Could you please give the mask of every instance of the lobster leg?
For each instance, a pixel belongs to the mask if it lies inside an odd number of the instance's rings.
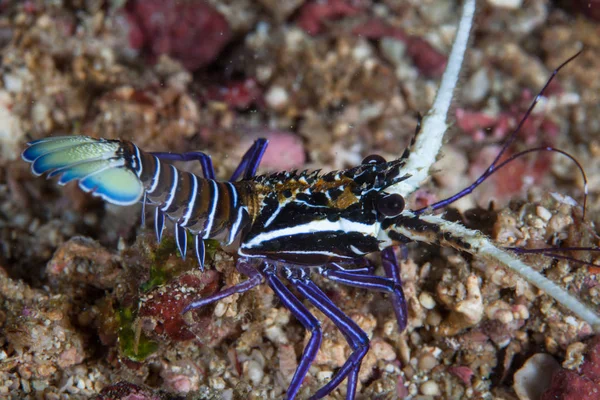
[[[208,297],[202,298],[189,304],[183,309],[182,314],[186,313],[186,312],[200,308],[212,303],[223,299],[235,294],[243,293],[263,283],[263,277],[256,269],[249,265],[246,261],[239,259],[237,263],[236,268],[239,272],[249,277],[249,279],[234,286],[222,290]]]
[[[268,140],[259,137],[244,155],[240,163],[232,175],[229,181],[236,181],[241,175],[243,171],[244,174],[244,179],[249,179],[255,176],[258,167],[264,154],[268,145]]]
[[[268,266],[262,270],[266,277],[268,283],[271,288],[279,298],[283,304],[299,321],[306,329],[311,331],[311,337],[301,357],[300,362],[295,372],[287,391],[287,399],[291,400],[295,398],[306,375],[318,352],[322,338],[322,332],[320,323],[301,302],[281,281],[276,275],[276,270],[270,270]]]
[[[149,153],[155,156],[160,159],[174,161],[199,161],[201,165],[204,177],[208,179],[215,179],[215,173],[211,158],[210,156],[202,152],[173,153],[167,152],[153,152]]]
[[[402,286],[402,281],[400,275],[400,271],[394,251],[392,247],[385,249],[381,252],[382,262],[386,276],[391,279],[394,283],[395,290],[392,294],[392,302],[399,326],[400,332],[404,331],[407,325],[408,312],[407,311],[407,305]]]
[[[369,339],[365,332],[350,318],[339,309],[322,291],[316,284],[306,277],[302,278],[298,278],[290,277],[289,279],[293,286],[317,308],[327,316],[340,330],[352,348],[353,352],[344,364],[327,384],[318,390],[310,399],[320,399],[326,396],[330,393],[348,376],[346,400],[353,400],[355,397],[359,371],[362,360],[369,348]]]
[[[349,286],[375,291],[387,293],[391,294],[393,298],[392,301],[399,328],[401,333],[406,328],[407,322],[407,310],[405,298],[401,286],[392,278],[353,272],[355,270],[345,270],[336,266],[331,269],[327,269],[322,273],[325,277],[334,282]]]
[[[244,178],[248,179],[254,176],[268,145],[268,140],[259,137],[244,155],[240,163],[232,175],[229,181],[236,181],[244,172]],[[175,161],[199,161],[202,168],[204,177],[208,179],[215,179],[215,173],[211,158],[206,154],[202,152],[172,153],[168,152],[153,152],[152,154],[161,159]]]
[[[364,258],[353,264],[357,266],[356,268],[348,269],[343,268],[342,266],[337,263],[331,263],[327,265],[324,270],[325,271],[332,268],[336,270],[345,271],[351,272],[355,274],[367,274],[372,275],[374,271],[374,266],[367,260]]]
[[[187,234],[186,229],[175,223],[175,237],[177,246],[180,253],[181,257],[185,260],[187,249]]]

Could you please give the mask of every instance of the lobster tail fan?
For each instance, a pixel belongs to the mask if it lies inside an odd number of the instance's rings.
[[[126,157],[122,148],[124,143],[119,141],[97,139],[81,136],[69,136],[43,139],[29,143],[29,147],[21,154],[24,160],[32,163],[32,170],[34,174],[39,175],[47,173],[48,178],[60,176],[58,183],[62,185],[75,180],[79,181],[79,187],[83,190],[101,198],[110,203],[118,205],[129,205],[137,203],[141,198],[144,192],[144,186],[130,164],[132,157]]]
[[[90,175],[80,181],[79,185],[82,190],[93,193],[93,195],[101,197],[105,201],[118,205],[129,205],[134,204],[140,201],[144,192],[144,188],[142,183],[133,171],[125,167],[120,167],[116,168],[107,168],[95,174]]]
[[[85,143],[92,143],[98,140],[85,136],[58,136],[54,137],[50,137],[41,139],[27,143],[28,147],[22,154],[23,161],[32,162],[38,158],[46,154],[54,151],[76,146]]]

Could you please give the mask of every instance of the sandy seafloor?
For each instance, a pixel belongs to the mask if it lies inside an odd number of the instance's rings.
[[[140,227],[140,207],[110,207],[72,186],[62,187],[32,174],[19,156],[27,141],[52,135],[75,134],[131,140],[147,151],[203,151],[211,155],[219,177],[227,178],[248,146],[259,136],[272,140],[261,172],[295,169],[337,169],[356,165],[367,155],[377,152],[389,160],[400,155],[414,133],[418,113],[428,112],[454,35],[459,7],[455,1],[370,0],[315,2],[301,0],[159,1],[0,1],[0,340],[0,398],[41,399],[109,399],[275,399],[282,398],[309,336],[266,286],[182,317],[179,312],[190,300],[244,280],[234,269],[234,255],[211,245],[205,274],[198,271],[193,257],[179,260],[170,232],[158,248],[154,240],[150,213],[145,227]],[[588,174],[589,192],[586,217],[582,219],[583,180],[571,160],[547,153],[516,161],[448,211],[448,217],[485,232],[502,245],[532,248],[550,246],[597,246],[600,201],[600,5],[597,0],[568,2],[481,0],[442,158],[431,179],[407,203],[416,208],[449,196],[473,181],[493,159],[502,141],[555,67],[584,46],[584,52],[561,72],[510,151],[548,144],[573,154]],[[412,244],[401,267],[410,315],[408,330],[399,333],[385,295],[342,287],[314,277],[327,294],[368,333],[372,341],[359,376],[358,399],[535,399],[600,398],[598,349],[591,328],[555,304],[553,300],[499,265],[448,249]],[[538,256],[524,259],[594,308],[598,308],[597,268]],[[323,323],[323,345],[297,397],[305,400],[342,365],[350,350],[336,328],[315,311]],[[598,263],[590,252],[567,255]],[[328,398],[344,399],[345,383]],[[198,164],[180,166],[200,174]],[[535,383],[522,384],[522,376]]]

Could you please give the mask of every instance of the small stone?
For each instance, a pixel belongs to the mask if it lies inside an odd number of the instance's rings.
[[[377,339],[372,341],[371,345],[371,349],[378,360],[391,361],[396,360],[396,354],[394,350],[393,346],[382,340]]]
[[[586,351],[587,347],[584,343],[580,342],[576,342],[569,345],[566,350],[565,355],[565,359],[563,362],[562,367],[566,369],[576,370],[582,365],[585,359],[584,355]]]
[[[536,215],[546,222],[549,221],[552,216],[552,213],[544,207],[540,206],[537,206],[536,209]]]
[[[218,302],[216,306],[215,305],[214,313],[215,317],[219,318],[224,316],[226,311],[227,311],[227,306],[226,304],[222,302]]]
[[[384,57],[389,61],[395,65],[399,65],[405,62],[406,44],[399,40],[392,38],[387,38],[385,37],[380,40],[380,49]]]
[[[211,387],[212,388],[216,390],[223,390],[226,386],[226,384],[222,377],[211,377],[208,382]]]
[[[317,373],[317,379],[320,381],[326,381],[330,380],[333,375],[333,372],[328,370],[324,370]]]
[[[471,384],[471,380],[474,374],[473,370],[470,368],[466,366],[458,366],[454,367],[449,367],[448,372],[457,377],[466,385],[470,385]]]
[[[289,98],[288,93],[286,89],[280,86],[272,86],[265,95],[265,100],[268,106],[273,109],[277,111],[283,110],[287,106],[289,102]]]
[[[8,92],[17,93],[21,92],[23,89],[23,82],[21,78],[15,74],[6,73],[3,77],[4,86],[5,88]]]
[[[431,354],[427,353],[419,358],[418,363],[418,368],[424,371],[429,371],[438,365],[438,360]]]
[[[248,360],[244,366],[246,374],[251,381],[256,386],[261,382],[264,376],[264,370],[258,362],[254,360]]]
[[[436,382],[432,381],[427,381],[420,386],[420,390],[423,395],[432,396],[439,396],[441,393],[439,386]]]
[[[522,0],[488,0],[488,3],[494,7],[502,8],[507,9],[517,9],[521,7],[522,5]]]
[[[442,321],[442,317],[440,313],[435,311],[430,311],[427,315],[426,321],[429,325],[434,327],[439,325]]]
[[[432,295],[427,292],[422,292],[419,296],[419,301],[423,307],[429,310],[432,310],[436,305],[435,299],[434,299]]]
[[[482,67],[474,73],[471,77],[465,84],[463,88],[463,98],[467,104],[475,104],[483,100],[488,94],[490,87],[490,81],[488,77],[488,73],[486,69]]]

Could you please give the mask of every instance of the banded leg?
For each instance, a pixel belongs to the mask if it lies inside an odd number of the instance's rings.
[[[281,281],[276,275],[275,271],[267,271],[266,268],[263,272],[266,276],[267,281],[269,285],[284,305],[299,321],[304,327],[311,332],[311,336],[307,345],[301,357],[300,362],[295,372],[287,391],[287,399],[291,400],[295,398],[304,379],[308,371],[316,356],[322,341],[322,332],[320,323],[301,302]]]
[[[263,277],[256,269],[251,266],[243,259],[239,259],[236,265],[236,269],[241,273],[249,277],[247,280],[238,284],[222,290],[212,295],[192,302],[183,309],[182,314],[186,313],[186,312],[200,308],[212,303],[223,299],[235,294],[241,294],[263,283]]]
[[[351,347],[353,352],[344,364],[327,384],[318,390],[310,399],[320,399],[326,396],[334,390],[346,377],[348,378],[346,400],[352,400],[355,398],[358,375],[363,357],[366,355],[369,347],[369,339],[365,332],[350,318],[331,301],[314,282],[307,278],[298,278],[290,277],[289,280],[296,289],[316,307],[332,321],[345,337]]]

